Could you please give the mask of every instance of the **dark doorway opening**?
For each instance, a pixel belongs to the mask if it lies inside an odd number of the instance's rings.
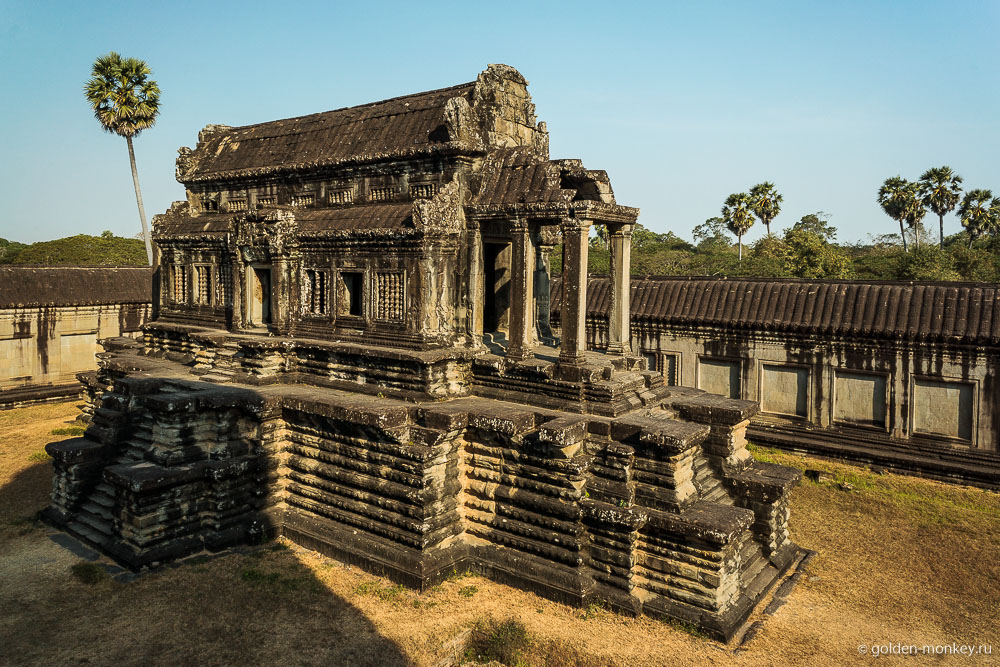
[[[363,272],[340,272],[341,284],[341,292],[338,307],[338,315],[362,316]]]
[[[484,265],[484,287],[483,334],[507,330],[510,293],[510,245],[506,243],[483,243]]]
[[[250,322],[251,326],[262,326],[271,323],[271,272],[269,268],[262,268],[252,267],[249,277]]]

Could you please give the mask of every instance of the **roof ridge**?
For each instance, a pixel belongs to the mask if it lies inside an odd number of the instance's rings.
[[[845,284],[919,286],[966,287],[986,287],[997,288],[1000,284],[996,283],[980,281],[938,281],[916,280],[887,280],[818,278],[814,279],[791,277],[718,276],[682,275],[640,275],[632,274],[631,281],[642,280],[673,281],[689,281],[738,282],[761,282],[815,284]],[[596,278],[607,279],[610,275],[590,273],[590,278]]]

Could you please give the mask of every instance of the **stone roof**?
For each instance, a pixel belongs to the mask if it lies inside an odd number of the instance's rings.
[[[473,200],[473,204],[491,204],[495,205],[527,203],[565,203],[571,201],[576,193],[574,189],[563,189],[561,185],[560,170],[557,162],[540,159],[531,149],[521,148],[507,148],[493,151],[485,161],[479,187]]]
[[[633,278],[631,285],[631,318],[636,323],[648,322],[663,325],[702,326],[762,332],[773,331],[826,336],[854,336],[917,340],[940,340],[965,343],[1000,344],[1000,286],[994,284],[909,282],[813,281],[790,279],[764,279],[680,277]],[[591,277],[588,284],[587,307],[589,316],[605,316],[610,308],[610,280],[605,277]],[[553,311],[558,311],[562,286],[554,280],[552,291]]]
[[[0,308],[21,308],[45,306],[74,306],[131,303],[149,303],[152,298],[152,270],[147,267],[9,266],[0,266]]]
[[[196,149],[184,157],[187,167],[179,171],[178,180],[185,183],[260,175],[280,171],[294,171],[312,167],[341,164],[347,162],[413,156],[447,145],[451,138],[445,123],[445,106],[449,100],[460,97],[470,102],[476,83],[471,83],[330,111],[240,127],[210,126],[203,131]]]

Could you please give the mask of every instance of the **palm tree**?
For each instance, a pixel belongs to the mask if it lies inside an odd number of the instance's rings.
[[[921,197],[925,206],[939,216],[939,245],[943,250],[943,217],[955,209],[960,199],[962,190],[961,185],[963,181],[962,177],[954,173],[950,167],[944,166],[928,169],[920,178]]]
[[[909,209],[913,205],[912,200],[916,195],[916,189],[914,184],[899,176],[887,178],[879,190],[877,200],[884,212],[899,223],[904,252],[908,250],[904,226],[904,220],[906,220]]]
[[[92,70],[92,77],[84,87],[85,96],[92,107],[96,118],[104,130],[125,138],[128,148],[134,186],[148,261],[151,266],[153,262],[151,241],[140,190],[133,146],[133,138],[154,125],[158,112],[160,89],[156,83],[148,78],[152,73],[145,62],[134,58],[124,58],[114,51],[95,60]]]
[[[765,182],[754,186],[749,192],[752,203],[752,211],[756,216],[765,226],[767,230],[767,235],[771,236],[769,224],[780,212],[780,205],[784,197],[777,192],[773,183],[769,182]]]
[[[994,230],[997,225],[997,220],[1000,215],[1000,198],[994,199],[991,191],[987,189],[976,189],[967,192],[958,208],[958,213],[962,225],[969,234],[969,247],[971,248],[974,241],[977,237]]]
[[[919,185],[912,182],[903,213],[903,217],[907,224],[912,229],[914,237],[915,248],[919,250],[920,242],[921,222],[925,216],[927,211],[919,195]]]
[[[752,226],[754,222],[753,203],[748,193],[736,193],[729,196],[721,210],[723,219],[731,232],[737,236],[739,245],[739,260],[742,261],[742,237]]]

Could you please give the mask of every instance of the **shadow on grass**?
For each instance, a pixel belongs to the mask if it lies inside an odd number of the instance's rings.
[[[47,504],[51,485],[51,464],[35,462],[19,472],[0,489],[1,570],[0,599],[4,599],[4,623],[0,624],[0,646],[4,664],[61,664],[65,663],[191,665],[315,664],[361,666],[413,664],[397,644],[381,635],[371,621],[348,601],[330,591],[291,551],[274,544],[243,553],[233,552],[213,559],[189,559],[181,565],[150,573],[126,584],[105,577],[84,583],[74,571],[80,569],[80,559],[47,539],[52,529],[40,530],[34,516]]]

